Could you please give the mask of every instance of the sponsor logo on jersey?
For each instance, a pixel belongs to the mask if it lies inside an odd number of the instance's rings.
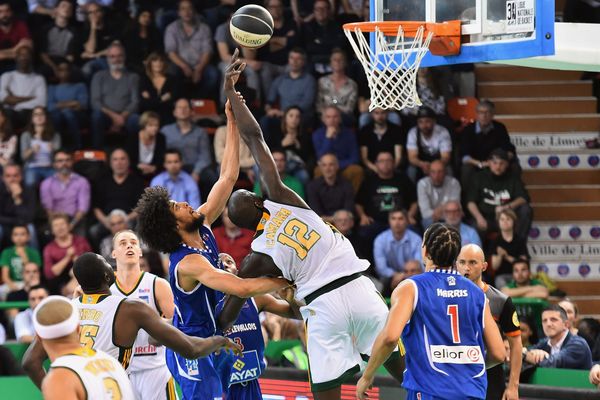
[[[148,288],[142,288],[138,289],[138,292],[141,294],[146,293],[150,293],[151,290]]]
[[[196,376],[200,374],[199,373],[198,360],[190,360],[186,359],[185,362],[188,375],[192,376]]]
[[[437,295],[438,297],[451,298],[464,297],[468,297],[468,291],[465,289],[460,289],[448,290],[437,288]]]
[[[155,355],[157,352],[157,347],[153,345],[149,344],[148,344],[144,346],[139,346],[135,347],[134,356],[149,355]]]
[[[456,284],[456,278],[452,276],[448,276],[450,277],[447,277],[447,281],[449,286],[455,286]]]
[[[466,364],[480,364],[484,362],[481,350],[478,346],[456,346],[434,345],[430,345],[430,351],[432,362],[437,363]]]
[[[241,371],[245,365],[245,364],[242,360],[238,359],[238,361],[237,359],[233,365],[233,368],[238,371]]]
[[[512,321],[515,327],[520,327],[520,323],[517,312],[515,310],[512,317]]]
[[[255,323],[244,323],[242,324],[238,324],[234,325],[229,329],[224,332],[224,335],[227,336],[237,332],[256,331],[257,327]]]
[[[150,301],[149,296],[145,295],[140,295],[139,298],[139,300],[141,300],[147,303],[148,304],[150,304]]]

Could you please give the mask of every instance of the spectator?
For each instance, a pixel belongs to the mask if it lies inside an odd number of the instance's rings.
[[[71,1],[67,0],[59,0],[52,12],[53,23],[42,30],[40,49],[40,58],[43,64],[42,69],[46,78],[53,78],[58,77],[58,64],[60,60],[66,60],[71,63],[75,62],[77,55],[77,42],[76,38],[78,34],[74,27],[70,26],[70,20],[73,15],[73,5]]]
[[[429,176],[420,179],[417,185],[417,193],[419,209],[421,214],[423,230],[433,223],[443,220],[443,212],[444,204],[450,201],[460,201],[461,187],[457,179],[446,175],[446,169],[443,163],[439,159],[430,163]]]
[[[173,114],[175,118],[176,122],[162,128],[162,132],[165,136],[166,140],[166,144],[168,148],[175,148],[181,152],[183,161],[183,169],[191,175],[197,183],[200,181],[200,173],[213,162],[210,152],[210,142],[207,133],[201,128],[195,125],[192,120],[192,111],[190,103],[187,99],[181,99],[175,101],[175,108]]]
[[[320,158],[318,165],[322,176],[313,179],[307,186],[307,194],[308,206],[324,220],[328,222],[333,222],[333,216],[336,211],[343,209],[352,212],[354,209],[354,194],[352,186],[350,182],[339,174],[339,166],[337,158],[334,153],[326,153]]]
[[[116,269],[116,260],[112,257],[113,245],[113,237],[119,232],[128,229],[127,214],[122,209],[114,209],[108,214],[108,218],[110,229],[110,234],[104,237],[101,241],[99,247],[100,255],[102,255],[113,268]]]
[[[184,77],[194,85],[198,85],[197,92],[203,94],[203,97],[215,98],[219,80],[217,68],[210,63],[213,50],[213,37],[209,26],[201,21],[196,14],[192,1],[188,0],[179,1],[178,11],[179,19],[170,24],[166,29],[164,37],[164,44],[165,50],[177,74]]]
[[[542,283],[536,279],[531,278],[531,273],[528,261],[524,260],[516,260],[513,265],[513,280],[508,282],[505,286],[501,287],[501,291],[509,296],[514,297],[539,298],[546,299],[549,294],[548,290]]]
[[[16,52],[16,71],[6,72],[0,77],[0,100],[6,109],[16,127],[22,128],[30,118],[31,111],[36,107],[43,107],[47,104],[46,82],[42,76],[33,72],[32,61],[32,51],[30,47],[26,46],[20,46]]]
[[[140,75],[144,75],[144,63],[151,54],[156,54],[163,50],[163,42],[161,34],[154,23],[154,16],[150,7],[141,7],[138,11],[133,22],[127,31],[124,36],[124,45],[128,58],[128,63],[133,71]]]
[[[40,268],[41,264],[39,265],[31,261],[23,265],[23,271],[22,275],[23,279],[23,286],[21,289],[7,293],[6,302],[18,302],[27,301],[30,289],[35,286],[40,284],[41,280]],[[12,309],[6,309],[6,316],[13,322],[20,309],[14,308]]]
[[[166,140],[163,134],[159,132],[160,126],[160,118],[158,114],[152,111],[146,111],[141,116],[139,122],[140,126],[140,130],[137,135],[132,135],[128,136],[128,144],[126,149],[129,156],[131,165],[134,165],[139,174],[145,179],[148,180],[155,176],[163,167],[165,151],[166,151]]]
[[[577,330],[579,319],[579,314],[577,304],[567,298],[565,298],[557,304],[564,309],[567,314],[569,331],[574,335],[578,335],[578,328]],[[589,347],[592,348],[592,346]]]
[[[374,241],[374,249],[373,251],[376,271],[380,279],[384,285],[384,295],[389,295],[396,287],[401,282],[406,278],[405,273],[405,269],[408,263],[417,263],[417,266],[422,261],[421,252],[421,237],[415,233],[407,229],[409,224],[407,212],[403,209],[393,209],[389,214],[388,218],[389,224],[389,229],[379,234]]]
[[[531,318],[527,316],[520,316],[519,319],[521,331],[521,339],[523,348],[528,349],[537,343],[539,339],[538,340],[537,328],[534,322],[532,322]]]
[[[360,254],[360,246],[358,246],[358,237],[354,228],[354,216],[351,211],[343,209],[335,211],[332,217],[332,224],[347,238],[348,238],[353,245],[358,256],[362,258]]]
[[[143,250],[142,257],[140,260],[140,267],[142,271],[151,273],[159,277],[163,278],[168,279],[168,265],[164,264],[160,253],[154,250]]]
[[[214,235],[219,251],[229,254],[235,261],[237,265],[241,265],[242,260],[248,255],[251,249],[251,243],[255,232],[240,228],[231,222],[228,216],[228,212],[227,207],[225,207],[221,216],[222,225],[214,229]]]
[[[542,323],[544,334],[547,336],[525,353],[525,362],[541,367],[550,368],[556,368],[579,369],[589,370],[592,366],[591,353],[589,347],[583,338],[571,334],[567,326],[567,316],[565,311],[558,305],[551,305],[542,312]]]
[[[280,147],[285,150],[287,159],[286,171],[300,180],[303,184],[307,184],[310,178],[305,165],[313,163],[314,157],[314,152],[311,138],[307,133],[302,122],[302,111],[299,107],[293,106],[285,110],[281,123],[281,134],[276,136],[277,139],[271,144],[268,145],[272,148]]]
[[[461,154],[462,158],[461,179],[462,182],[470,182],[476,172],[488,167],[490,156],[493,150],[501,148],[507,152],[509,160],[513,165],[517,163],[515,147],[511,142],[505,125],[498,121],[494,120],[495,104],[488,100],[482,100],[477,106],[477,110],[476,121],[466,127],[461,133]]]
[[[4,249],[0,256],[0,267],[2,270],[2,281],[7,287],[9,292],[14,292],[20,290],[24,287],[23,271],[25,265],[31,262],[41,267],[41,260],[40,253],[35,249],[27,245],[30,239],[30,235],[27,226],[15,225],[12,230],[11,238],[13,246]]]
[[[591,318],[583,318],[579,321],[578,328],[578,335],[586,340],[590,349],[592,353],[592,360],[600,360],[600,323],[597,319]]]
[[[449,77],[445,72],[450,70],[443,67],[438,67],[434,68],[419,68],[417,72],[417,79],[416,83],[418,96],[424,106],[432,110],[436,116],[437,122],[451,130],[453,123],[446,114],[446,99],[452,97],[452,91],[449,82]],[[414,119],[418,115],[419,107],[407,108],[402,110],[402,114],[408,118],[412,126]]]
[[[90,234],[94,242],[98,244],[101,238],[110,231],[110,222],[107,216],[113,209],[123,209],[127,214],[127,221],[129,225],[133,224],[137,216],[134,210],[138,200],[144,189],[144,181],[136,174],[130,173],[130,164],[128,154],[121,148],[116,148],[110,155],[109,159],[111,174],[103,177],[92,187],[93,193],[92,198],[93,210],[95,217],[100,222],[90,229]]]
[[[2,0],[0,3],[0,73],[14,69],[14,64],[20,49],[25,47],[31,50],[33,46],[29,31],[25,22],[14,18],[10,0]]]
[[[292,190],[299,196],[303,199],[305,199],[304,187],[301,181],[294,177],[286,173],[286,164],[287,160],[285,151],[281,149],[275,149],[271,151],[278,172],[280,177],[282,181],[286,186]],[[256,195],[262,198],[264,190],[262,190],[261,183],[259,179],[255,180],[253,191]]]
[[[29,308],[19,313],[16,317],[14,323],[15,331],[15,335],[18,342],[28,344],[32,342],[36,336],[33,324],[33,311],[37,305],[49,295],[49,291],[44,286],[38,285],[31,288],[28,294],[28,298]]]
[[[461,246],[464,246],[468,244],[475,244],[481,248],[481,240],[476,230],[470,226],[462,222],[463,215],[463,210],[459,200],[452,200],[443,204],[443,218],[444,222],[459,231],[461,238]]]
[[[67,214],[71,219],[71,229],[79,229],[83,234],[85,218],[90,208],[90,185],[86,178],[72,171],[73,163],[72,154],[65,150],[59,150],[54,153],[54,174],[43,181],[40,187],[40,200],[49,219],[50,219],[56,214]]]
[[[181,95],[181,81],[172,75],[167,74],[167,60],[165,56],[159,53],[151,53],[147,58],[145,62],[145,72],[142,78],[140,88],[141,92],[140,107],[141,111],[152,111],[159,114],[160,120],[164,123],[173,123],[173,111],[175,102]]]
[[[517,235],[522,238],[526,238],[531,225],[532,209],[528,203],[529,197],[521,179],[507,171],[509,163],[508,153],[502,149],[496,149],[491,153],[489,161],[489,169],[481,170],[470,184],[467,194],[467,207],[477,224],[477,228],[481,232],[497,230],[496,219],[501,210],[515,210],[519,224],[514,229]]]
[[[318,80],[318,91],[316,104],[317,112],[322,112],[326,107],[331,105],[335,106],[341,111],[343,121],[346,126],[355,126],[355,116],[358,88],[357,83],[346,75],[347,61],[347,57],[343,50],[339,48],[335,48],[331,53],[329,60],[329,65],[332,73],[322,77]]]
[[[400,126],[393,123],[388,122],[388,111],[380,108],[376,108],[371,112],[372,122],[361,128],[358,139],[360,147],[361,158],[363,165],[371,171],[376,173],[376,168],[375,161],[379,152],[388,152],[394,155],[394,168],[399,169],[402,162],[403,142],[403,135]]]
[[[42,106],[37,106],[33,109],[30,122],[25,132],[21,135],[20,142],[21,158],[24,162],[25,184],[36,188],[40,181],[54,174],[54,170],[52,167],[52,154],[61,147],[61,139],[59,134],[54,131],[53,127],[44,107]]]
[[[316,0],[313,7],[314,19],[303,26],[302,33],[302,43],[304,43],[308,56],[317,73],[321,75],[325,73],[330,72],[327,64],[334,48],[338,47],[342,47],[346,44],[342,28],[332,17],[332,11],[329,1],[325,0]]]
[[[197,209],[201,203],[200,194],[197,183],[194,180],[188,173],[182,170],[182,160],[181,153],[175,149],[167,149],[165,154],[164,165],[165,171],[159,174],[153,178],[150,184],[151,187],[158,186],[163,186],[168,190],[170,198],[178,202],[187,202],[193,209]]]
[[[250,182],[254,182],[255,178],[255,161],[248,147],[243,140],[241,140],[239,150],[240,170]],[[223,159],[223,155],[225,150],[226,141],[227,127],[224,125],[216,129],[213,142],[216,162],[219,167]]]
[[[0,171],[10,163],[14,162],[17,148],[17,136],[14,134],[11,121],[4,108],[0,106]]]
[[[35,231],[33,223],[36,206],[36,197],[33,189],[23,185],[21,169],[19,165],[13,164],[7,164],[3,170],[2,181],[0,184],[0,239],[0,243],[6,243],[5,235],[12,231],[12,228],[16,225],[26,225],[33,239],[35,239]],[[31,247],[37,247],[37,244]]]
[[[110,68],[107,62],[107,54],[110,47],[114,41],[119,39],[116,27],[110,25],[104,18],[104,10],[100,3],[92,1],[85,5],[85,12],[87,19],[83,30],[81,47],[82,51],[80,58],[85,63],[82,69],[85,78],[89,81],[96,72]],[[81,1],[78,0],[79,7],[82,6]]]
[[[450,135],[447,129],[440,125],[436,124],[436,115],[432,109],[425,106],[419,108],[417,115],[417,126],[411,128],[408,134],[406,147],[407,149],[409,165],[407,173],[413,182],[417,182],[420,177],[428,175],[430,167],[432,161],[439,160],[448,168],[452,150],[452,144]]]
[[[589,380],[591,384],[596,385],[599,390],[600,388],[600,364],[595,364],[590,370],[589,376]]]
[[[69,217],[65,214],[55,214],[50,220],[51,231],[54,239],[44,247],[43,253],[44,265],[44,273],[50,294],[61,294],[68,293],[75,287],[72,283],[76,282],[71,275],[71,270],[75,259],[83,253],[91,251],[91,247],[85,238],[71,233]]]
[[[117,42],[112,42],[107,51],[109,70],[98,71],[93,77],[91,85],[92,129],[92,136],[93,146],[98,149],[102,149],[104,144],[104,136],[107,130],[118,134],[124,127],[129,135],[136,134],[138,129],[139,87],[139,78],[137,74],[125,70],[125,52],[123,46]]]
[[[358,165],[359,161],[359,152],[357,140],[354,132],[342,126],[340,110],[333,106],[328,106],[323,110],[322,119],[324,126],[318,129],[314,132],[312,137],[313,143],[317,157],[319,158],[326,153],[332,153],[337,156],[342,175],[351,182],[355,192],[357,192],[363,180],[364,172],[362,168]]]
[[[498,216],[498,224],[500,229],[500,233],[492,243],[491,249],[492,253],[492,267],[495,272],[496,282],[496,286],[501,287],[509,280],[513,270],[513,264],[518,260],[529,260],[529,255],[526,243],[526,239],[515,233],[515,227],[517,223],[517,217],[513,210],[508,209],[500,212]]]
[[[71,148],[77,150],[82,148],[82,140],[81,127],[87,119],[87,115],[86,110],[88,109],[89,95],[86,85],[82,82],[72,83],[71,78],[73,66],[66,61],[58,62],[56,70],[56,75],[58,79],[58,84],[50,85],[48,89],[48,110],[54,126],[60,132],[68,134],[62,137],[69,136],[69,144]]]

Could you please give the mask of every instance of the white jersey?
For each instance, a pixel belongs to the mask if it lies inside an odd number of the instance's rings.
[[[121,304],[124,299],[116,296],[103,294],[85,294],[71,301],[78,307],[80,314],[80,341],[83,347],[89,349],[100,350],[108,354],[120,362],[123,368],[127,370],[131,360],[132,354],[132,348],[122,348],[114,344],[114,322],[115,316]]]
[[[306,209],[265,200],[264,205],[270,215],[264,215],[257,230],[257,236],[252,243],[251,247],[253,251],[269,255],[280,270],[285,278],[294,282],[297,288],[296,296],[299,300],[337,279],[364,271],[369,267],[369,262],[358,258],[350,241],[346,238],[333,226],[324,222],[313,210]]]
[[[129,367],[128,372],[132,373],[161,367],[167,368],[165,361],[165,346],[156,346],[149,343],[149,334],[140,328],[134,346],[134,356]],[[143,271],[136,285],[131,291],[127,292],[120,287],[117,280],[110,288],[112,294],[118,297],[140,300],[147,304],[161,316],[161,313],[155,295],[155,287],[157,276]]]
[[[125,371],[117,361],[106,353],[89,349],[82,348],[72,353],[58,357],[51,365],[51,369],[60,368],[65,368],[70,370],[77,374],[83,384],[88,400],[136,400],[131,385],[131,384]]]

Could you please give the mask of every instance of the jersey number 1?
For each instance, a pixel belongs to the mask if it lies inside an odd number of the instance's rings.
[[[458,312],[458,305],[454,304],[455,305],[447,305],[447,313],[450,317],[450,321],[452,336],[453,343],[460,343],[459,317]]]
[[[306,257],[308,252],[321,237],[320,234],[313,230],[308,231],[308,226],[304,223],[294,218],[286,224],[283,230],[284,233],[280,233],[277,238],[277,241],[293,249],[298,257],[303,261]]]

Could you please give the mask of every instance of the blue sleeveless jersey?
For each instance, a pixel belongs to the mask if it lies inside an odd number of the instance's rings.
[[[406,348],[406,368],[403,385],[407,390],[414,391],[449,400],[463,400],[468,398],[485,399],[487,386],[483,334],[483,319],[485,303],[485,293],[469,280],[461,276],[454,270],[436,270],[414,276],[409,279],[416,286],[416,295],[413,313],[402,334],[402,339]]]

